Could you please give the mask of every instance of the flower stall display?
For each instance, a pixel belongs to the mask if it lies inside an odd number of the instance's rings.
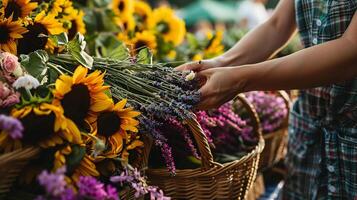
[[[17,98],[16,103],[6,114],[20,121],[24,128],[23,137],[14,139],[6,132],[2,132],[1,146],[4,153],[18,149],[24,146],[38,145],[43,149],[42,156],[29,164],[35,173],[29,173],[28,180],[33,180],[36,173],[40,169],[54,170],[67,165],[67,173],[72,181],[77,182],[81,176],[101,177],[104,175],[113,174],[118,168],[117,164],[120,163],[125,166],[129,163],[130,157],[140,157],[140,149],[143,145],[137,131],[148,134],[162,150],[168,166],[170,165],[170,151],[165,136],[158,128],[162,120],[171,118],[177,120],[189,119],[194,116],[189,112],[199,100],[199,94],[196,88],[195,80],[187,77],[193,76],[186,72],[179,72],[167,67],[152,64],[152,56],[149,50],[143,49],[133,58],[124,46],[118,47],[119,51],[111,57],[103,58],[90,56],[84,52],[85,42],[82,35],[78,34],[69,42],[66,34],[52,36],[57,42],[56,47],[63,50],[61,54],[53,54],[49,51],[39,50],[20,57],[22,66],[18,71],[19,63],[10,70],[12,64],[5,55],[4,62],[10,64],[2,65],[4,77],[4,101],[12,94],[21,95],[21,99]],[[53,155],[53,161],[45,166],[38,166],[41,160]],[[23,75],[16,79],[19,73]],[[47,126],[40,126],[43,122]],[[17,58],[12,57],[17,63]],[[129,152],[135,152],[133,156]]]

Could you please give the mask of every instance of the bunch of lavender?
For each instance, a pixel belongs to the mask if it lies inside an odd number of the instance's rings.
[[[213,148],[213,152],[217,161],[220,162],[225,162],[229,160],[228,157],[235,159],[246,153],[247,150],[250,150],[251,146],[257,142],[256,138],[253,134],[253,132],[247,130],[252,130],[252,127],[244,120],[240,116],[233,112],[232,106],[232,102],[228,102],[217,109],[215,109],[208,111],[202,111],[196,112],[197,117],[199,122],[210,142]]]
[[[175,169],[177,168],[182,169],[193,168],[198,167],[184,160],[187,159],[197,160],[201,158],[200,157],[196,145],[195,141],[192,140],[192,136],[188,126],[177,120],[172,118],[162,123],[159,129],[163,134],[167,136],[167,147],[173,147],[169,149],[171,155],[170,159],[171,163],[166,163],[168,169]],[[150,155],[149,166],[153,168],[158,168],[162,167],[161,161],[163,156],[166,154],[160,155],[159,151],[163,152],[163,150],[156,147],[155,146],[152,150]],[[167,158],[164,159],[168,160]]]
[[[59,169],[55,173],[50,173],[45,170],[38,176],[38,180],[40,184],[45,190],[46,194],[38,196],[35,200],[81,200],[85,199],[92,200],[119,200],[119,195],[117,191],[113,186],[109,185],[105,185],[93,177],[88,177],[82,176],[76,184],[77,190],[67,184],[65,176],[66,169],[64,167]]]
[[[260,121],[262,125],[263,133],[269,133],[275,131],[281,127],[283,123],[287,116],[288,112],[286,105],[283,98],[275,95],[276,94],[267,93],[260,91],[253,91],[255,92],[250,92],[246,93],[246,96],[249,101],[253,104],[259,116]]]
[[[116,99],[128,99],[128,103],[141,113],[139,119],[141,132],[150,134],[154,140],[156,145],[160,147],[167,166],[172,174],[176,172],[173,163],[171,147],[168,145],[167,136],[160,129],[160,125],[162,121],[174,120],[181,121],[185,119],[189,119],[193,117],[191,111],[200,99],[200,95],[197,90],[198,84],[194,78],[195,74],[191,72],[180,72],[168,67],[166,67],[161,64],[142,64],[133,62],[130,60],[121,60],[106,58],[93,58],[93,68],[106,72],[105,82],[111,86],[111,94]],[[70,54],[62,54],[61,55],[51,56],[49,62],[47,63],[50,67],[54,67],[58,66],[56,70],[62,71],[65,66],[68,71],[79,64]]]
[[[150,200],[170,200],[170,198],[165,196],[164,195],[162,190],[161,190],[157,187],[153,186],[149,186],[146,181],[146,178],[143,176],[141,174],[137,169],[132,169],[128,168],[118,176],[114,176],[110,178],[111,182],[115,183],[119,183],[122,187],[125,184],[129,184],[130,186],[136,190],[135,197],[137,198],[144,195],[149,194],[150,196]]]

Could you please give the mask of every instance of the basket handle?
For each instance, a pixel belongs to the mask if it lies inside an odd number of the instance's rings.
[[[185,121],[189,127],[197,143],[199,151],[201,155],[201,160],[202,164],[201,168],[204,170],[207,170],[214,167],[214,166],[221,165],[219,164],[214,162],[213,157],[207,138],[202,129],[196,118],[196,117],[192,118]],[[243,105],[248,111],[249,116],[252,118],[253,126],[254,131],[259,134],[258,135],[259,139],[263,138],[262,137],[260,122],[257,114],[254,108],[248,101],[245,97],[244,94],[239,94],[234,98],[242,102]]]
[[[245,95],[246,94],[240,93],[242,94],[238,94],[235,98],[235,100],[239,100],[247,110],[247,112],[249,116],[252,120],[252,124],[254,132],[257,133],[259,138],[262,138],[262,132],[261,123],[258,115],[254,107],[247,99]]]
[[[279,90],[275,93],[277,93],[277,95],[283,98],[286,106],[286,108],[288,112],[290,111],[291,101],[291,100],[288,93],[286,91],[282,90]],[[284,125],[287,126],[289,122],[289,115],[288,113],[286,119],[285,117]]]

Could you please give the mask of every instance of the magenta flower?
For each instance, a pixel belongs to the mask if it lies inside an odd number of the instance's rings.
[[[78,195],[84,199],[89,198],[87,199],[92,198],[98,200],[105,200],[106,198],[106,192],[104,188],[104,184],[92,177],[84,176],[86,177],[80,177],[78,182],[77,185],[79,189],[78,190]]]

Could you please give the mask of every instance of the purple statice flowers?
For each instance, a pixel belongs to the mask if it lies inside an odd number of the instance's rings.
[[[21,139],[23,136],[23,132],[24,128],[20,121],[18,119],[8,116],[0,114],[0,132],[6,133],[7,134],[13,139]]]
[[[260,91],[253,91],[255,92],[250,92],[246,93],[246,96],[249,101],[253,104],[259,116],[263,131],[263,133],[269,133],[275,131],[281,127],[288,114],[288,109],[283,98],[271,93],[268,93]]]
[[[58,169],[55,173],[50,173],[46,170],[42,171],[38,177],[38,181],[41,186],[45,189],[46,194],[38,196],[35,200],[119,200],[119,196],[117,190],[113,186],[109,185],[105,185],[93,177],[80,177],[78,181],[75,186],[79,189],[76,192],[72,187],[68,185],[65,179],[65,167]]]
[[[150,200],[170,200],[170,198],[165,196],[162,190],[161,190],[157,187],[153,186],[149,186],[146,182],[146,178],[136,169],[131,169],[127,168],[127,169],[117,176],[114,176],[110,178],[111,182],[121,184],[119,185],[128,184],[135,189],[135,197],[137,198],[146,194],[150,194]]]

